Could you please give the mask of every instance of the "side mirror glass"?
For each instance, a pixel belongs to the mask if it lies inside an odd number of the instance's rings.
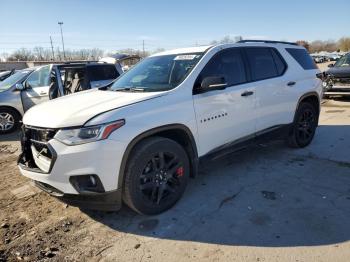
[[[206,77],[202,80],[201,85],[198,91],[200,92],[198,93],[202,93],[214,90],[222,90],[226,88],[227,87],[227,83],[225,77],[221,76],[209,76],[211,77]]]
[[[334,67],[334,64],[329,64],[328,66],[329,68]]]
[[[16,90],[17,90],[21,91],[25,89],[24,85],[20,83],[17,83],[15,86]]]

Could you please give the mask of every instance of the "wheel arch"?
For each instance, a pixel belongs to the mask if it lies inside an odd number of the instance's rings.
[[[183,146],[185,150],[188,155],[191,167],[191,177],[193,177],[197,174],[198,166],[198,153],[196,143],[193,134],[187,126],[180,124],[171,124],[169,125],[161,126],[146,131],[140,134],[133,139],[128,145],[124,153],[121,164],[119,172],[118,181],[118,188],[121,188],[124,182],[125,172],[128,160],[133,149],[138,143],[147,138],[156,136],[168,138],[173,140]]]
[[[295,115],[299,107],[302,102],[308,102],[315,106],[315,108],[317,111],[317,124],[318,124],[321,107],[320,109],[320,98],[317,92],[308,92],[301,96],[298,102],[296,108],[295,113]]]
[[[19,118],[22,118],[23,117],[21,113],[20,114],[19,110],[14,107],[5,105],[0,105],[0,110],[3,109],[9,109],[14,111],[18,114]]]

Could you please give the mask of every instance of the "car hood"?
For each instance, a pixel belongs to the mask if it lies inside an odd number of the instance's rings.
[[[341,78],[346,77],[344,78],[349,78],[350,76],[350,66],[345,66],[343,67],[333,67],[328,70],[327,71],[326,73],[335,76],[333,77]]]
[[[58,128],[78,126],[84,125],[89,120],[95,116],[104,112],[116,109],[143,101],[155,98],[160,96],[164,93],[154,92],[127,92],[105,91],[94,89],[58,98],[38,105],[33,107],[26,112],[23,118],[23,123],[30,126],[50,128]]]

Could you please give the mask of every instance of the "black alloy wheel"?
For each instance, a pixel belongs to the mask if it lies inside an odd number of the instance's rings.
[[[188,156],[186,152],[182,146],[176,142],[167,138],[159,137],[151,137],[145,139],[135,146],[131,152],[127,163],[125,176],[124,180],[123,197],[124,202],[130,207],[139,213],[150,215],[158,214],[172,207],[181,197],[185,190],[190,172],[190,166]]]

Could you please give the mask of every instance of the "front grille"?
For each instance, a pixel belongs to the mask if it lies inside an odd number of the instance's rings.
[[[22,139],[21,137],[22,153],[18,161],[23,167],[29,169],[33,171],[45,173],[49,173],[52,167],[53,163],[55,159],[55,153],[52,147],[48,143],[56,134],[57,130],[53,129],[31,127],[29,126],[24,126],[22,130]]]

